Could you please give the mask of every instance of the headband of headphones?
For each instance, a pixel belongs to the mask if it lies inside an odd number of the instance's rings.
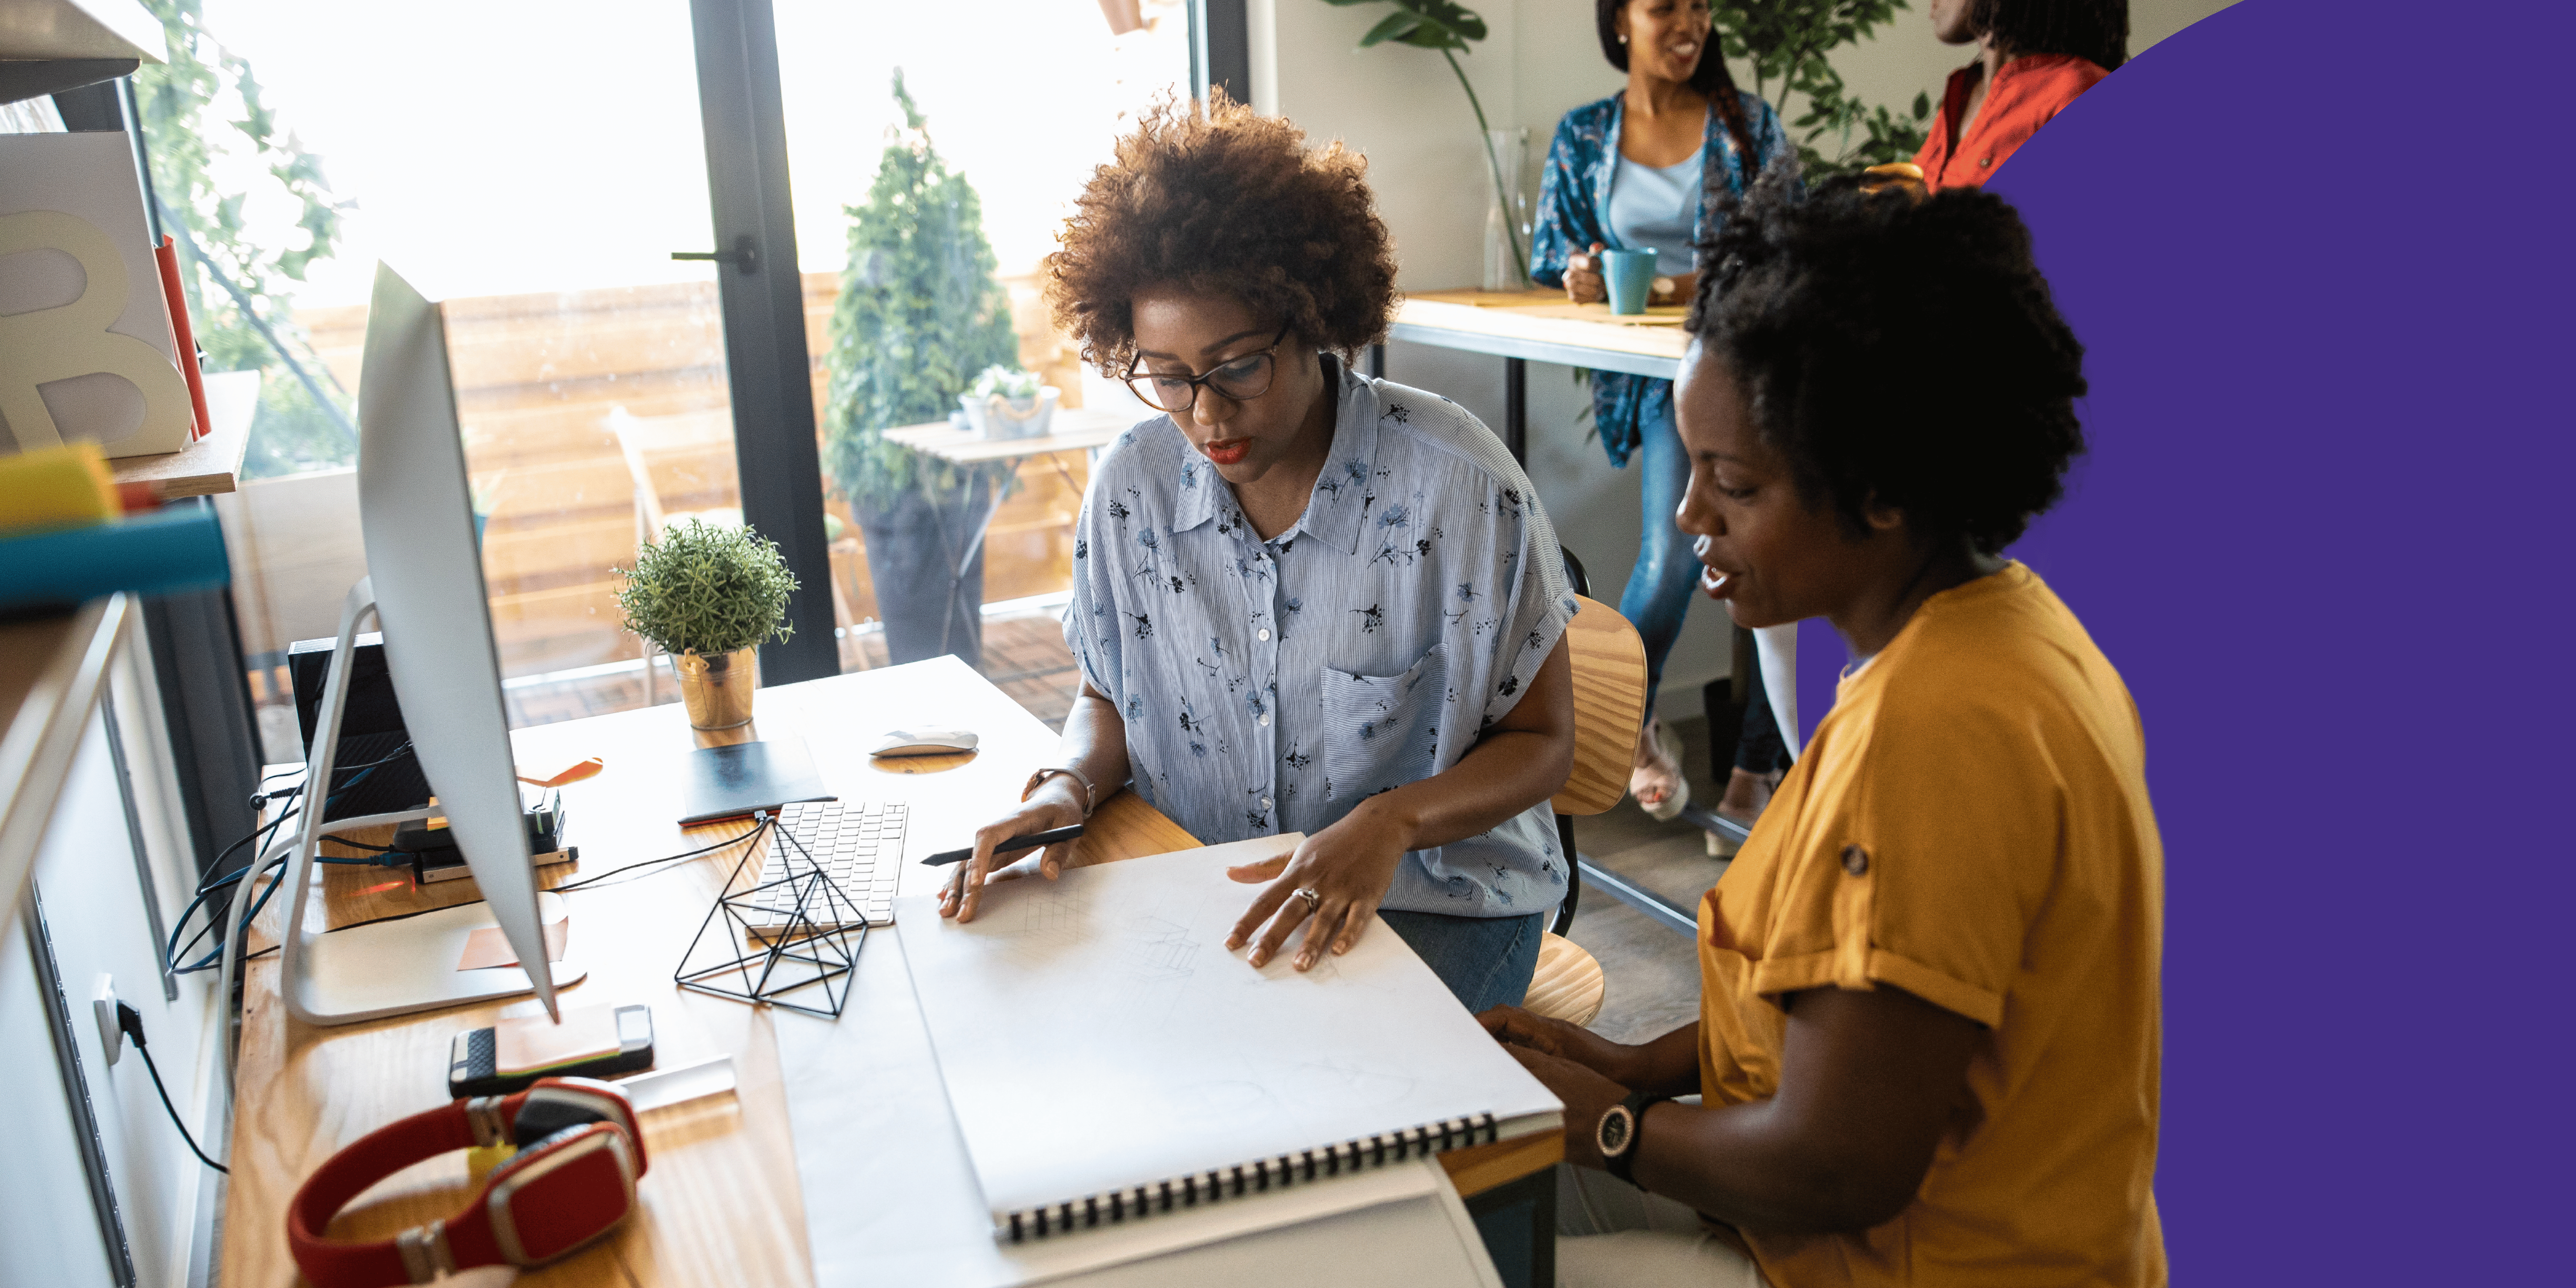
[[[292,1256],[315,1288],[375,1288],[379,1285],[425,1284],[441,1274],[483,1265],[537,1266],[579,1248],[613,1229],[634,1207],[636,1181],[648,1167],[632,1104],[606,1082],[583,1078],[549,1078],[515,1095],[460,1100],[379,1128],[344,1148],[308,1178],[289,1205],[287,1230]],[[333,1216],[368,1187],[406,1167],[448,1151],[507,1142],[519,1151],[492,1172],[467,1206],[451,1217],[410,1228],[389,1240],[343,1241],[323,1237]]]

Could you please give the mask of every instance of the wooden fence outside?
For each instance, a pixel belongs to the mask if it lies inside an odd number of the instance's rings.
[[[614,567],[631,565],[639,533],[639,467],[666,517],[739,508],[716,286],[708,282],[449,301],[444,308],[471,481],[490,513],[484,536],[485,572],[505,673],[517,676],[640,656],[640,645],[620,628]],[[339,591],[364,568],[357,525],[260,523],[291,504],[309,508],[316,489],[346,491],[350,479],[254,481],[232,506],[234,558],[263,582],[293,569],[298,585],[254,589],[244,614],[245,650],[256,654],[334,630]],[[1066,453],[1057,462],[1031,461],[987,536],[987,602],[1059,591],[1069,585],[1072,525],[1087,472],[1082,453]],[[1044,373],[1078,405],[1080,383],[1072,352],[1046,322],[1033,278],[1008,280],[1024,365]],[[831,495],[826,509],[839,523],[830,552],[839,627],[868,621],[876,611],[860,534],[845,502]],[[364,335],[364,307],[300,311],[317,351],[347,388],[356,389]],[[804,292],[818,422],[835,275],[806,274]]]

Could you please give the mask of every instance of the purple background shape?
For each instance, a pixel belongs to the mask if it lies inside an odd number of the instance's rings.
[[[2571,988],[2569,631],[2571,482],[2570,168],[2564,69],[2576,35],[2560,4],[2404,5],[2372,0],[2247,0],[2150,49],[2078,101],[2018,153],[1990,186],[2021,209],[2061,308],[2087,347],[2089,454],[2063,502],[2012,551],[2050,580],[2123,673],[2142,711],[2167,870],[2162,1143],[2155,1191],[2177,1283],[2309,1284],[2569,1282],[2562,1235],[2571,1183]],[[1822,621],[1800,631],[1800,715],[1811,731],[1846,656]]]

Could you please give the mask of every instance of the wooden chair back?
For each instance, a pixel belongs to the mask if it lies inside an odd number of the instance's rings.
[[[1626,796],[1635,746],[1645,710],[1646,666],[1643,644],[1635,628],[1613,608],[1578,594],[1579,613],[1566,631],[1572,668],[1577,735],[1574,767],[1565,786],[1550,801],[1554,812],[1574,816],[1596,815],[1610,809]]]
[[[656,542],[666,524],[664,512],[640,443],[638,418],[620,404],[612,408],[606,419],[617,441],[634,485],[639,545]]]

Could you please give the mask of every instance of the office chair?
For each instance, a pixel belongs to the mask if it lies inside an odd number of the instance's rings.
[[[1564,937],[1576,910],[1580,892],[1580,871],[1572,824],[1573,816],[1603,813],[1624,799],[1636,736],[1643,715],[1646,675],[1644,648],[1636,630],[1616,611],[1588,597],[1588,578],[1578,558],[1564,551],[1565,567],[1581,608],[1566,633],[1573,670],[1577,733],[1574,767],[1564,788],[1553,799],[1561,856],[1567,871],[1567,892],[1541,948],[1540,959],[1522,1006],[1530,1011],[1579,1024],[1589,1023],[1601,1009],[1605,988],[1600,967],[1590,954]]]

